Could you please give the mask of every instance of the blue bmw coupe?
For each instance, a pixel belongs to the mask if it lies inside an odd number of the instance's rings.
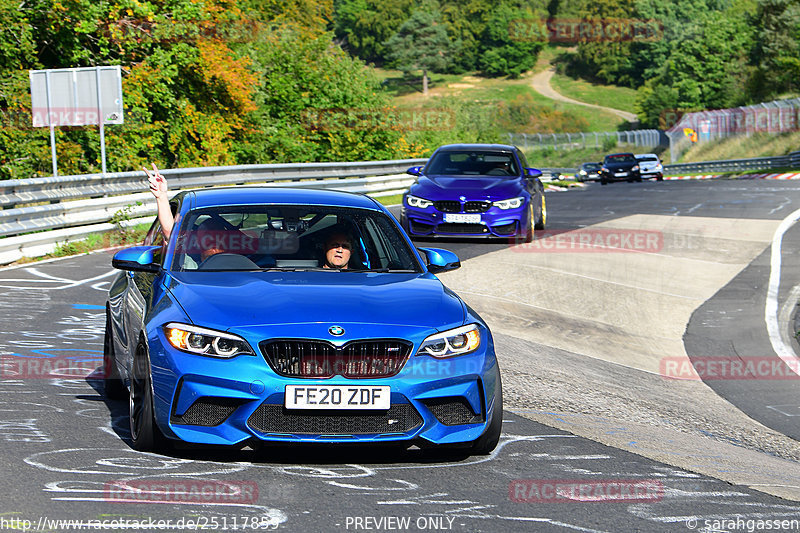
[[[502,390],[492,336],[484,321],[434,275],[461,266],[453,253],[433,248],[416,250],[387,209],[369,197],[343,192],[267,187],[235,187],[179,192],[171,201],[176,226],[165,241],[156,220],[143,245],[116,252],[112,265],[120,270],[109,290],[104,356],[105,389],[108,397],[128,398],[131,438],[136,450],[160,450],[176,441],[212,445],[246,446],[268,441],[290,443],[383,443],[465,449],[474,454],[488,454],[497,446],[502,424]],[[351,244],[349,264],[330,269],[323,251],[332,234],[346,235]]]
[[[524,154],[516,146],[484,144],[441,145],[433,154],[424,167],[411,167],[407,173],[417,176],[417,180],[404,195],[401,218],[403,226],[411,237],[490,237],[511,238],[528,242],[532,241],[534,229],[544,229],[546,222],[546,206],[543,186],[539,178],[541,171],[529,167]]]

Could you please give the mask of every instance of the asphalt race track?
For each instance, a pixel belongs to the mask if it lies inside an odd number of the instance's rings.
[[[791,330],[800,279],[800,230],[791,225],[780,241],[779,265],[770,247],[780,223],[800,207],[800,182],[709,180],[622,183],[547,194],[548,226],[531,245],[513,246],[504,242],[435,241],[417,244],[450,248],[462,257],[463,268],[440,277],[486,318],[493,330],[505,386],[506,409],[501,444],[490,457],[468,457],[392,449],[267,447],[256,450],[183,449],[166,455],[138,453],[129,446],[126,403],[106,400],[99,377],[103,340],[105,291],[113,274],[110,251],[0,270],[0,392],[1,528],[75,532],[77,520],[98,530],[319,531],[725,531],[800,530],[800,470],[798,377],[776,351],[776,341],[797,349]],[[741,374],[730,370],[735,361],[762,363]],[[729,362],[711,373],[709,360]],[[770,305],[776,306],[774,326],[769,326]]]

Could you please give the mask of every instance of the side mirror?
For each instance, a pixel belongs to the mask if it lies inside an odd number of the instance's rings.
[[[422,173],[423,166],[415,166],[407,169],[405,173],[416,176],[420,176]]]
[[[526,169],[527,173],[527,176],[535,178],[540,177],[542,176],[542,172],[540,170],[533,168],[528,168]]]
[[[451,271],[457,269],[461,266],[460,261],[456,254],[447,250],[435,248],[418,248],[426,256],[428,271],[434,274],[442,272]]]
[[[112,259],[112,266],[118,269],[128,271],[149,272],[154,273],[158,272],[161,268],[159,264],[154,261],[155,253],[161,249],[161,246],[138,246],[121,250],[114,255]]]

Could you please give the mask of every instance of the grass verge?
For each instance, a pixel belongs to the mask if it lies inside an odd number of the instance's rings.
[[[569,98],[588,103],[635,113],[634,103],[636,98],[637,90],[624,87],[600,85],[581,79],[576,79],[556,73],[551,80],[551,86],[559,93]]]

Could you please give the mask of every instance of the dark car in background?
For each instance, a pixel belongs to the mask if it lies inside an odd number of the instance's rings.
[[[600,171],[602,167],[602,163],[583,163],[579,168],[575,175],[576,180],[581,182],[586,181],[595,181],[600,179]]]
[[[631,182],[635,181],[642,182],[638,161],[633,153],[617,153],[607,155],[604,159],[600,174],[600,181],[602,185],[615,181],[626,181]]]
[[[546,208],[543,184],[539,178],[541,171],[530,167],[523,153],[516,146],[496,144],[458,144],[441,146],[433,154],[424,167],[412,167],[406,172],[418,177],[403,197],[401,221],[404,228],[412,238],[435,237],[479,237],[514,238],[528,242],[532,240],[534,229],[544,229],[546,222]]]

